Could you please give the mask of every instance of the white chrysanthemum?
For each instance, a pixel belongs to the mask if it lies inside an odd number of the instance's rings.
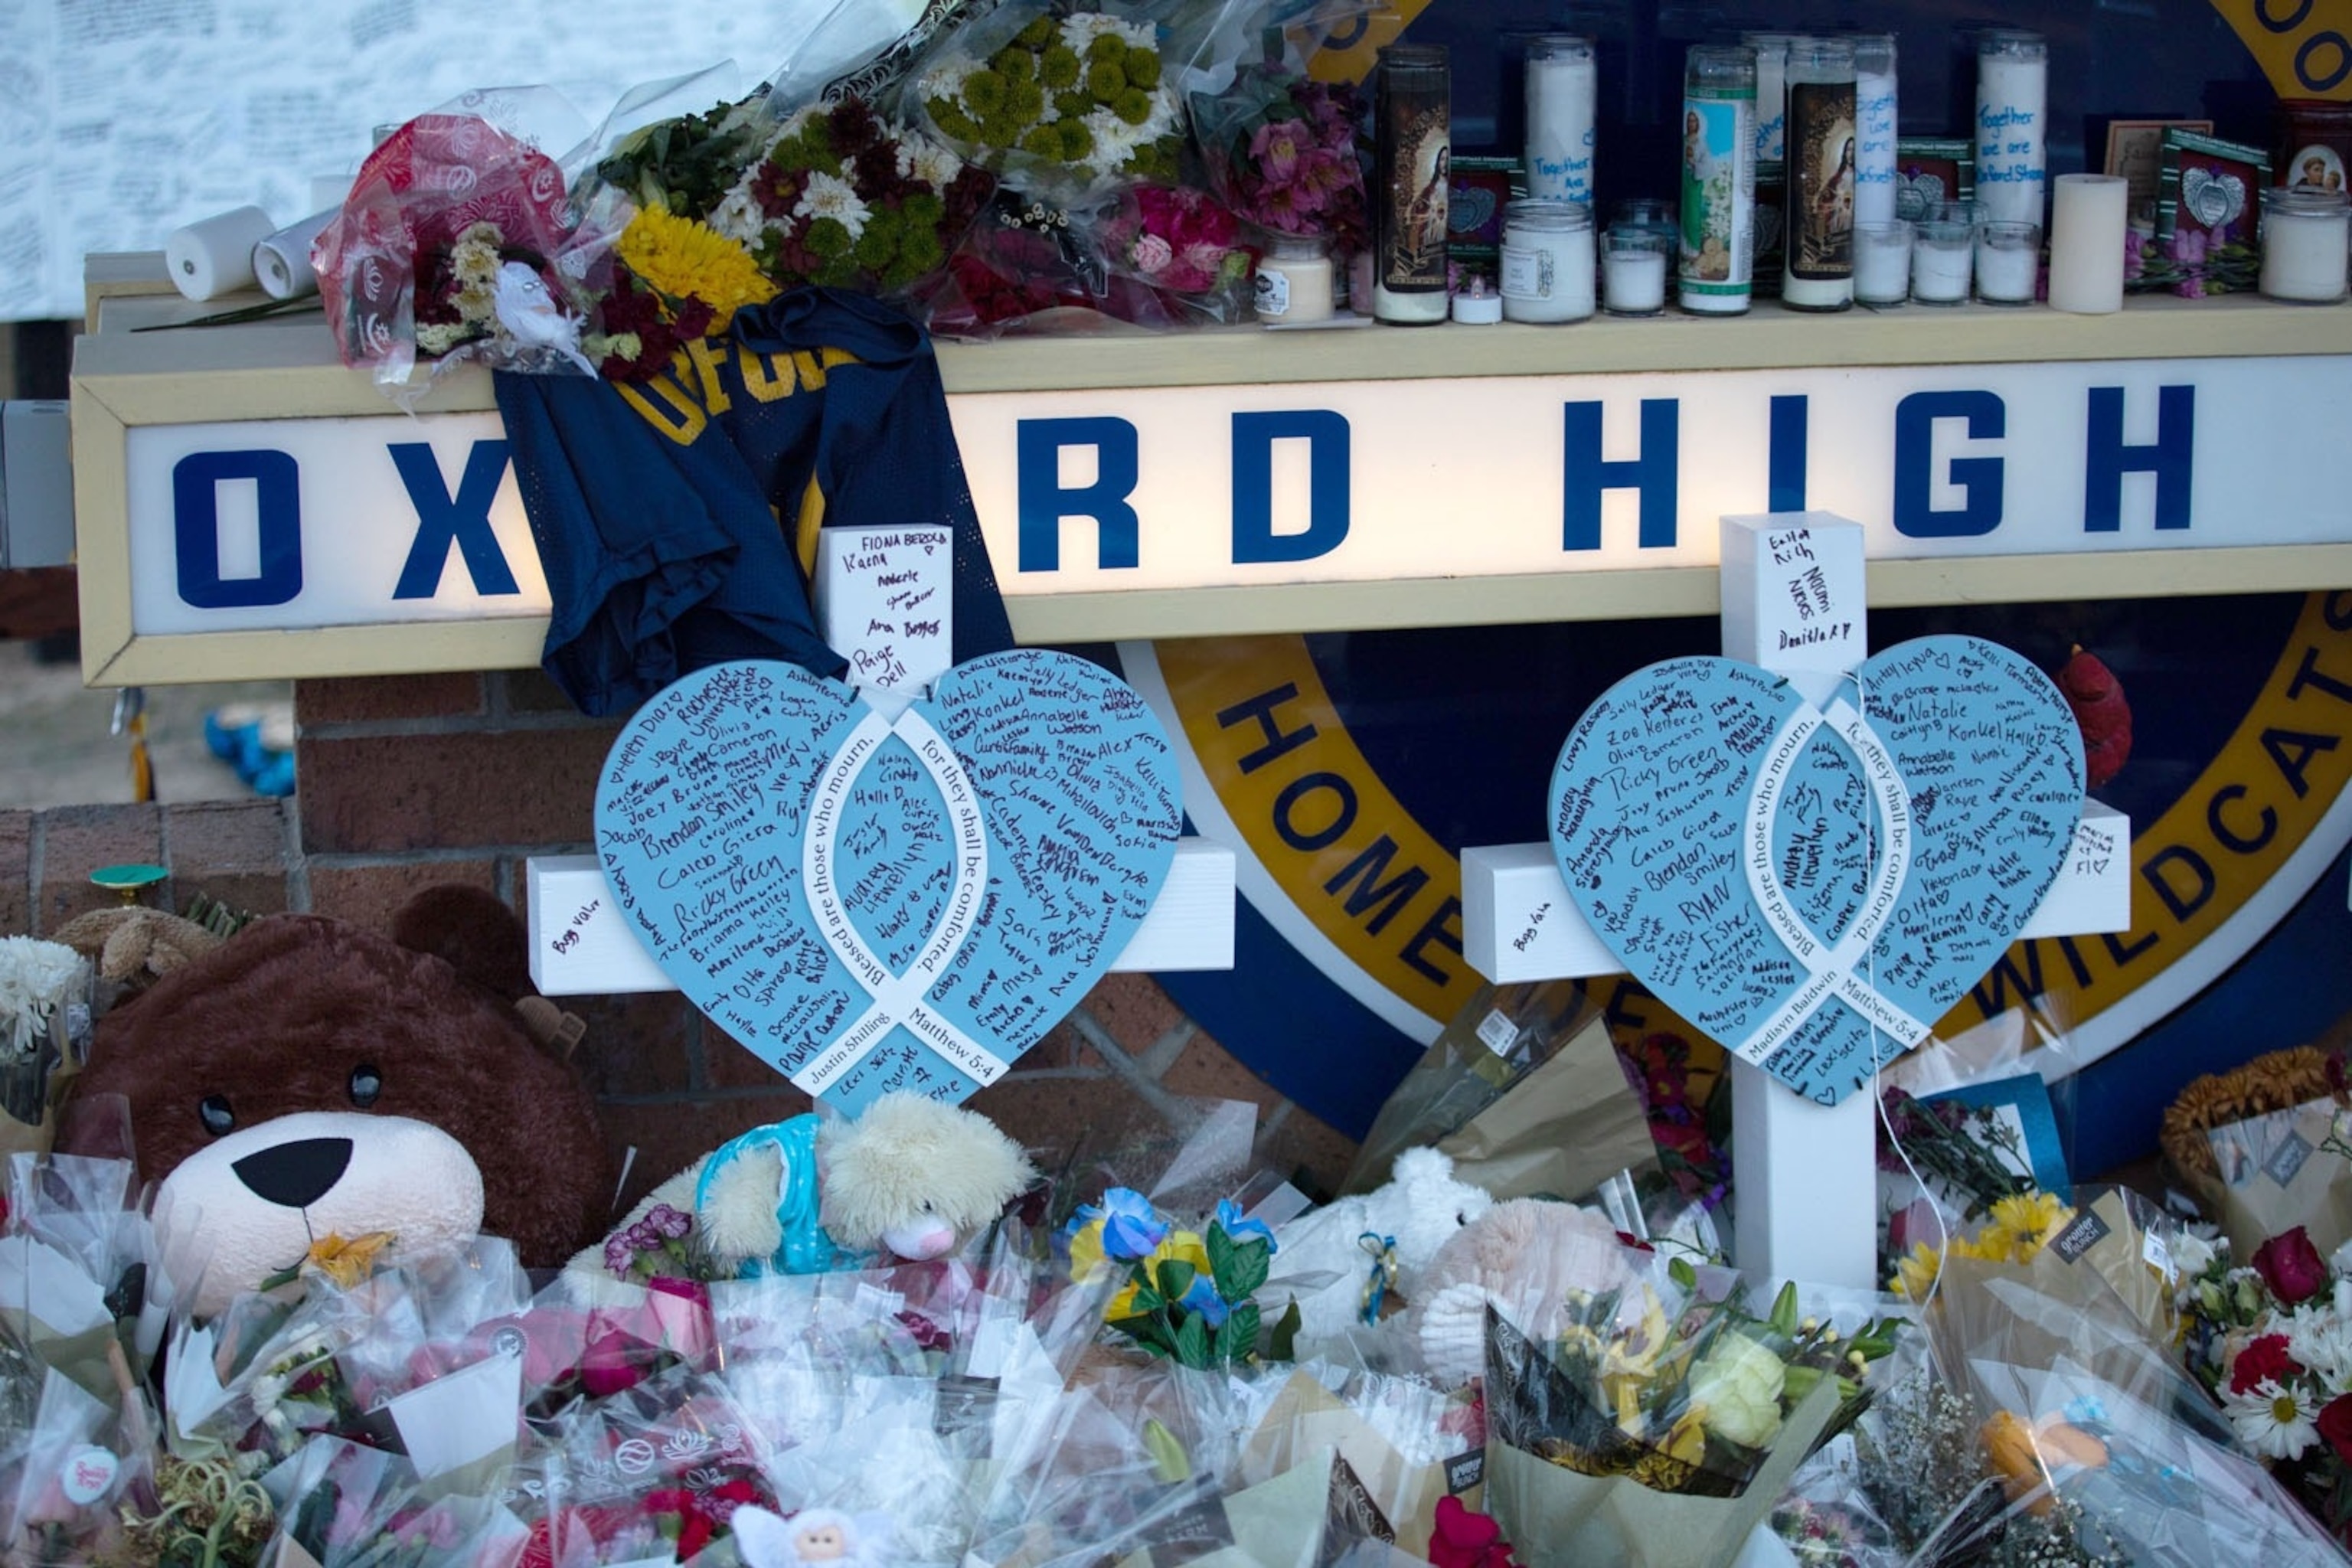
[[[949,149],[927,138],[908,134],[899,137],[898,143],[898,171],[900,177],[922,182],[941,192],[960,175],[963,167],[963,161]]]
[[[751,178],[758,172],[756,167],[736,184],[704,220],[715,231],[749,249],[756,247],[768,222],[764,210],[751,189]]]
[[[963,90],[966,80],[981,65],[981,61],[967,56],[958,55],[942,61],[923,74],[918,82],[918,92],[925,101],[944,97],[963,107]]]
[[[1080,12],[1063,18],[1060,30],[1063,42],[1083,57],[1088,45],[1098,36],[1114,36],[1131,47],[1155,47],[1157,41],[1156,30],[1148,24],[1132,24],[1104,14]]]
[[[0,1052],[17,1058],[30,1055],[46,1035],[50,1018],[65,1002],[83,967],[81,955],[64,944],[29,937],[0,938]]]
[[[1088,114],[1084,122],[1094,137],[1093,150],[1085,165],[1099,175],[1118,172],[1147,140],[1143,128],[1127,124],[1108,108],[1097,108]]]
[[[2243,1394],[2224,1394],[2224,1411],[2240,1438],[2257,1453],[2276,1459],[2298,1458],[2317,1441],[2315,1404],[2303,1393],[2266,1379]]]
[[[2180,1279],[2193,1279],[2202,1275],[2210,1265],[2216,1252],[2211,1241],[2193,1231],[2185,1230],[2174,1241],[2170,1248],[2171,1257]]]
[[[848,229],[853,240],[861,235],[871,210],[851,184],[837,176],[813,170],[808,173],[803,194],[793,210],[794,217],[807,222],[821,217],[834,217]]]
[[[495,238],[486,241],[474,236],[470,235],[455,245],[450,254],[450,271],[461,285],[488,287],[495,282],[501,260]]]
[[[2289,1354],[2319,1380],[2331,1396],[2352,1389],[2352,1324],[2336,1313],[2331,1301],[2324,1305],[2308,1303],[2299,1307],[2277,1326],[2287,1337]]]

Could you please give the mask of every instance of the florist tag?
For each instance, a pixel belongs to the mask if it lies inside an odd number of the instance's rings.
[[[64,1461],[60,1476],[60,1488],[67,1500],[77,1506],[87,1507],[96,1502],[110,1491],[120,1469],[120,1460],[112,1451],[95,1446],[85,1446],[72,1451]]]
[[[1050,650],[1021,649],[972,660],[942,675],[930,696],[887,720],[853,689],[782,662],[734,662],[699,670],[658,693],[617,737],[600,780],[595,823],[599,858],[614,897],[661,967],[699,1008],[803,1089],[855,1114],[882,1092],[904,1089],[955,1103],[992,1080],[1079,1002],[1134,934],[1166,877],[1181,822],[1169,740],[1137,692],[1090,662]]]
[[[1983,639],[1943,635],[1895,646],[1862,663],[1822,710],[1771,672],[1726,658],[1689,658],[1650,666],[1612,687],[1584,715],[1560,752],[1550,791],[1552,847],[1570,893],[1609,950],[1661,999],[1732,1051],[1814,1100],[1832,1105],[1870,1080],[1877,1068],[1919,1042],[2018,934],[2063,864],[2083,804],[2081,735],[2058,689],[2025,659]]]

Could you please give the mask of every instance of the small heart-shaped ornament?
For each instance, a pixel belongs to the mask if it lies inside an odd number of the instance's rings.
[[[2233,221],[2246,210],[2247,191],[2244,180],[2234,174],[2219,173],[2201,165],[2190,165],[2180,172],[2180,204],[2205,229],[2219,230]]]
[[[1886,649],[1862,664],[1823,711],[1773,673],[1729,659],[1692,658],[1650,666],[1612,687],[1584,715],[1562,749],[1551,784],[1551,842],[1570,893],[1609,950],[1669,1005],[1731,1050],[1813,1100],[1832,1104],[1869,1082],[1880,1065],[1919,1042],[2017,935],[2063,864],[2082,807],[2084,763],[2080,735],[2058,689],[2031,663],[1981,638],[1935,636]]]
[[[1938,174],[1920,170],[1900,173],[1897,179],[1896,213],[1898,217],[1915,221],[1939,208],[1948,199],[1945,179]]]
[[[1496,195],[1491,188],[1478,185],[1455,187],[1449,194],[1449,231],[1457,236],[1476,235],[1491,222],[1496,214]]]
[[[892,721],[847,687],[784,663],[739,662],[698,670],[657,694],[618,735],[599,779],[595,827],[599,857],[616,900],[662,968],[704,1013],[804,1089],[852,1112],[892,1089],[958,1102],[995,1078],[1074,1007],[1127,944],[1164,881],[1181,823],[1175,766],[1166,733],[1133,689],[1085,659],[1022,648],[959,665]]]

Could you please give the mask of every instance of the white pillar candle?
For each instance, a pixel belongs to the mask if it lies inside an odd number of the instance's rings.
[[[2264,190],[2259,289],[2265,297],[2305,302],[2331,302],[2343,299],[2347,291],[2347,227],[2352,227],[2345,195],[2337,191]]]
[[[1973,230],[1966,221],[1930,219],[1915,224],[1912,251],[1912,299],[1919,303],[1956,306],[1969,299],[1973,269]]]
[[[2047,46],[2041,34],[1997,28],[1983,35],[1979,42],[1975,187],[1979,216],[1986,220],[2042,223],[2046,181]]]
[[[2074,313],[2114,313],[2122,308],[2129,184],[2121,176],[2070,173],[2053,181],[2049,301],[2053,309]]]
[[[1896,44],[1894,35],[1864,35],[1853,38],[1856,79],[1857,143],[1853,207],[1855,224],[1884,224],[1895,219],[1895,169],[1898,130]]]
[[[1909,290],[1911,270],[1912,225],[1900,219],[1856,226],[1853,291],[1857,302],[1876,305],[1900,304]]]
[[[1978,299],[1987,303],[2022,304],[2033,302],[2039,271],[2040,228],[2029,224],[1990,221],[1977,226],[1975,265]]]
[[[1591,203],[1593,192],[1597,74],[1592,40],[1582,36],[1551,35],[1531,39],[1528,49],[1525,87],[1527,141],[1525,158],[1528,193],[1530,198]]]

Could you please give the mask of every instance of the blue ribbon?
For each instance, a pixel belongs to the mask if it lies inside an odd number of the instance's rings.
[[[1377,1324],[1386,1293],[1395,1283],[1399,1270],[1394,1237],[1368,1232],[1360,1234],[1359,1244],[1371,1258],[1370,1273],[1362,1292],[1361,1320],[1368,1325]]]

